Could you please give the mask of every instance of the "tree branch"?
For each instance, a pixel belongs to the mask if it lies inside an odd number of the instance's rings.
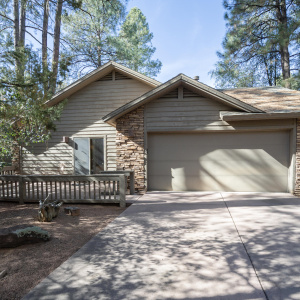
[[[37,42],[41,45],[42,43],[32,34],[28,31],[26,29],[26,33],[27,33]],[[53,51],[53,50],[47,47],[47,48],[49,51]]]
[[[14,28],[11,26],[7,26],[9,27],[2,28],[0,31],[1,32],[9,28]]]
[[[8,17],[7,16],[0,13],[0,17],[1,16],[11,21],[12,22],[14,22],[14,20]]]
[[[0,80],[0,86],[3,85],[10,87],[30,87],[35,85],[33,84],[24,84],[11,82]]]

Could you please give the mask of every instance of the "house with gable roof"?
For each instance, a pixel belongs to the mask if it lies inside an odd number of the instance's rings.
[[[257,192],[286,192],[300,194],[300,92],[279,87],[245,88],[222,90],[214,89],[181,73],[163,84],[157,81],[114,62],[109,62],[57,93],[46,105],[53,106],[64,100],[68,99],[52,138],[45,144],[37,144],[24,150],[22,170],[27,174],[96,174],[104,170],[135,170],[135,188],[137,192],[144,192],[148,190],[175,191],[234,191]]]

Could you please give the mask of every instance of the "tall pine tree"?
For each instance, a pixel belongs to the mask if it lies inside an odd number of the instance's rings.
[[[64,39],[68,44],[68,54],[72,61],[72,68],[76,71],[72,76],[79,77],[92,70],[111,60],[119,62],[135,70],[150,76],[156,76],[159,72],[161,68],[161,63],[158,59],[153,61],[152,57],[156,49],[152,45],[153,34],[150,31],[146,18],[138,8],[131,9],[124,21],[126,0],[113,0],[109,1],[89,0],[85,0],[81,9],[63,18],[66,25]]]
[[[219,54],[220,60],[212,74],[222,86],[225,83],[221,76],[226,77],[226,84],[235,86],[244,82],[248,85],[275,85],[281,82],[285,87],[290,88],[294,80],[299,76],[300,48],[299,40],[300,28],[300,0],[224,0],[224,6],[226,10],[225,18],[227,22],[227,32],[223,44],[224,52]],[[247,83],[247,77],[251,78]]]
[[[116,54],[116,59],[121,62],[125,65],[134,70],[145,74],[149,76],[156,76],[159,72],[161,68],[162,64],[158,59],[154,60],[151,58],[156,50],[152,45],[153,34],[150,32],[148,22],[147,24],[146,18],[141,11],[141,10],[136,7],[131,9],[121,27],[119,35],[115,40],[115,45],[117,49]]]
[[[61,16],[63,9],[74,9],[80,7],[81,0],[61,0],[51,1],[25,0],[2,0],[0,6],[1,10],[0,15],[0,128],[0,162],[2,157],[12,156],[15,147],[21,148],[31,143],[46,141],[50,136],[51,130],[55,129],[54,122],[59,116],[61,107],[47,109],[44,104],[55,92],[59,69],[61,68],[59,44],[60,45]],[[49,34],[53,37],[52,60],[48,62],[48,47],[47,38]],[[53,26],[47,21],[52,7],[52,16],[55,20]],[[35,35],[34,30],[41,33],[41,35]],[[33,47],[32,40],[37,44]],[[52,66],[50,70],[47,65]]]
[[[72,62],[72,68],[73,72],[72,77],[76,78],[80,77],[91,70],[99,67],[110,60],[115,56],[115,49],[112,44],[111,39],[112,36],[116,36],[118,27],[125,17],[126,1],[120,0],[113,0],[109,1],[99,0],[84,0],[81,10],[76,11],[64,16],[63,20],[64,24],[64,33],[63,40],[67,43],[68,55]]]

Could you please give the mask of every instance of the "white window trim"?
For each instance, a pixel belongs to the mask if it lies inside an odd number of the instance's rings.
[[[96,139],[103,138],[103,142],[104,158],[104,171],[108,170],[107,169],[107,139],[106,135],[96,136],[91,136],[75,135],[71,137],[72,143],[72,163],[73,173],[75,176],[75,156],[74,149],[75,151],[74,144],[74,138],[88,138],[89,140],[89,145],[91,139]],[[91,155],[89,155],[89,175],[91,175],[93,174],[90,174],[91,170],[90,168],[91,166]]]

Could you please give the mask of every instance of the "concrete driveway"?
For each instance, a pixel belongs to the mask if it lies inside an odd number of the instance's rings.
[[[181,193],[151,192],[141,197],[115,220],[30,292],[24,299],[62,299],[66,300],[87,299],[209,299],[215,300],[236,299],[300,299],[300,199],[288,194],[196,192]]]

